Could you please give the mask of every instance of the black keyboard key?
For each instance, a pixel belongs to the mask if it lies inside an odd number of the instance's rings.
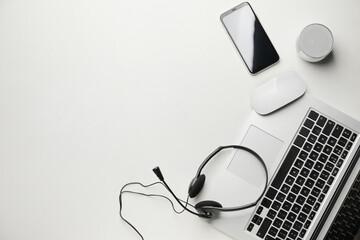
[[[333,137],[330,137],[327,143],[331,146],[335,146],[337,140]]]
[[[330,157],[329,161],[335,164],[336,164],[337,161],[339,157],[337,156],[338,155],[332,154]]]
[[[306,179],[300,176],[299,175],[296,181],[296,183],[300,185],[301,186],[304,184],[305,180]]]
[[[285,239],[287,235],[287,232],[285,230],[281,229],[278,234],[278,237],[282,239]]]
[[[312,207],[310,205],[306,204],[303,206],[303,207],[302,211],[307,214],[310,213]],[[306,215],[305,218],[306,220]]]
[[[350,139],[353,143],[356,139],[357,138],[357,134],[355,133],[353,133]]]
[[[315,183],[315,181],[309,178],[308,178],[305,183],[305,187],[306,186],[311,189],[314,185]]]
[[[336,166],[340,168],[344,161],[341,159],[337,162]]]
[[[321,128],[317,126],[315,126],[312,131],[313,134],[317,136],[318,135],[321,133]]]
[[[337,169],[336,167],[331,174],[333,175],[331,176],[336,176],[339,171],[338,167]]]
[[[321,154],[319,158],[318,159],[320,162],[325,163],[327,161],[328,157],[329,156],[325,154]]]
[[[349,152],[344,150],[342,154],[341,153],[341,158],[345,159],[348,153]]]
[[[305,164],[306,167],[310,169],[312,168],[315,163],[315,162],[309,159],[308,159]]]
[[[276,218],[273,223],[274,226],[278,228],[280,228],[283,222],[283,221],[278,218]]]
[[[308,229],[311,223],[309,220],[305,222],[307,223],[304,224],[304,228],[307,229]]]
[[[290,237],[288,238],[295,239],[296,239],[296,238],[298,234],[299,233],[294,230],[291,230],[288,236]]]
[[[324,169],[330,172],[333,170],[334,166],[334,164],[330,162],[328,162],[325,166],[325,168]]]
[[[316,143],[314,148],[315,152],[316,150],[319,154],[323,148],[323,145],[319,143]]]
[[[300,159],[297,159],[295,162],[294,166],[298,168],[298,169],[302,169],[300,168],[302,167],[304,162]],[[291,182],[290,186],[292,184]]]
[[[343,148],[338,145],[334,148],[334,153],[338,155],[341,155],[341,153],[343,149]]]
[[[310,191],[310,189],[306,187],[303,187],[301,191],[301,194],[306,197],[309,195]]]
[[[263,207],[261,206],[259,206],[256,212],[256,213],[260,215],[262,213],[263,209]]]
[[[268,230],[272,222],[270,219],[266,218],[263,223],[260,227],[257,233],[257,236],[261,238],[263,238]]]
[[[276,176],[271,184],[274,188],[279,189],[285,178],[289,170],[293,164],[300,150],[297,147],[293,146],[292,146],[289,151],[286,157],[282,163],[280,168],[276,175]]]
[[[289,211],[291,207],[291,203],[287,201],[285,201],[282,206],[282,209],[286,211]]]
[[[318,139],[319,142],[323,144],[325,144],[327,140],[328,139],[325,135],[321,134]]]
[[[299,237],[302,238],[305,236],[306,232],[306,230],[305,229],[301,230],[301,232],[299,233]]]
[[[283,225],[282,228],[284,228],[286,230],[290,230],[292,226],[292,223],[286,220]]]
[[[289,193],[289,194],[286,199],[290,202],[294,202],[296,198],[296,195],[292,194],[294,193]]]
[[[266,198],[264,198],[261,203],[261,205],[267,208],[269,208],[272,202],[270,202],[272,201]]]
[[[323,150],[324,153],[328,155],[331,153],[333,148],[329,145],[326,145]]]
[[[323,130],[323,133],[326,135],[330,135],[331,132],[335,125],[335,124],[332,120],[328,120],[328,121],[325,126]]]
[[[307,220],[307,215],[301,212],[298,216],[298,220],[301,222],[305,222],[306,218]]]
[[[310,174],[310,178],[314,179],[312,180],[317,180],[318,176],[319,176],[319,172],[315,171],[317,170],[312,170]]]
[[[297,200],[296,198],[296,202],[300,205],[303,205],[305,201],[305,197],[301,196],[303,195],[298,195]]]
[[[327,118],[323,116],[320,116],[317,122],[315,123],[321,127],[323,127],[325,124],[327,120]]]
[[[345,149],[349,151],[351,148],[353,144],[350,142],[348,142],[345,148]]]
[[[247,230],[251,232],[254,226],[254,224],[252,223],[250,223],[247,229]]]
[[[276,212],[273,210],[269,210],[268,215],[267,213],[267,217],[271,218],[269,219],[274,219],[276,215]]]
[[[293,192],[295,194],[299,193],[301,187],[296,184],[291,188],[291,192]]]
[[[309,219],[312,220],[313,220],[316,214],[314,211],[312,211],[309,216]]]
[[[314,121],[310,120],[311,119],[306,119],[305,123],[304,121],[304,126],[305,126],[310,129],[312,129],[313,125],[314,125]]]
[[[323,190],[323,192],[325,195],[328,191],[330,187],[328,186],[330,185],[326,185]]]
[[[316,121],[317,117],[318,119],[319,114],[316,112],[312,110],[309,112],[309,113],[308,117],[313,120]]]
[[[308,128],[302,127],[299,133],[303,136],[306,137],[309,135],[310,131],[311,130],[306,129]]]
[[[343,147],[345,147],[345,146],[347,142],[348,141],[344,138],[342,137],[338,140],[338,144]]]
[[[280,210],[278,213],[278,217],[283,220],[283,218],[284,220],[287,214],[284,210]]]
[[[295,140],[294,143],[294,144],[300,148],[302,147],[306,139],[303,137],[299,135],[298,135]]]
[[[290,171],[290,175],[294,177],[298,177],[297,176],[299,172],[299,170],[297,168],[293,167]]]
[[[313,196],[309,196],[306,202],[308,204],[311,206],[315,204],[316,200]]]
[[[325,181],[321,180],[323,179],[318,179],[316,183],[316,186],[321,189],[322,189],[325,184]]]
[[[287,217],[288,220],[292,222],[296,219],[296,215],[294,213],[290,212]]]
[[[310,156],[310,160],[311,159],[315,161],[316,161],[319,155],[320,154],[314,151],[313,150],[310,154],[309,158]]]
[[[272,227],[271,227],[269,231],[269,234],[274,237],[275,237],[278,231],[276,228]]]
[[[307,160],[306,159],[308,155],[308,153],[304,151],[301,151],[299,155],[299,158],[303,160]]]
[[[301,208],[300,205],[296,204],[294,204],[292,208],[292,211],[295,213],[299,213]]]
[[[315,167],[314,165],[314,169],[320,172],[322,169],[324,165],[325,164],[323,164],[320,162],[316,162]]]
[[[298,231],[302,228],[303,224],[298,221],[296,221],[293,226],[294,229]]]
[[[290,188],[287,184],[284,184],[281,188],[281,192],[285,194],[287,194],[289,192]]]
[[[278,210],[280,209],[281,205],[279,202],[275,201],[272,205],[271,208],[277,211]]]
[[[286,196],[282,193],[280,192],[279,192],[276,198],[276,200],[280,201],[278,202],[283,202],[284,201]]]
[[[321,172],[320,178],[321,178],[326,181],[328,178],[330,174],[330,173],[324,170],[324,171]]]
[[[318,211],[318,210],[320,207],[320,203],[316,203],[313,208],[314,211]]]
[[[308,138],[308,141],[313,144],[316,142],[317,137],[315,135],[311,134],[310,134]]]
[[[313,145],[308,142],[306,142],[303,148],[306,152],[310,152],[312,149]]]
[[[334,177],[332,176],[328,179],[327,183],[330,185],[333,183],[334,179]]]
[[[337,124],[332,133],[333,136],[337,138],[340,136],[344,128],[338,124]]]
[[[347,129],[346,128],[343,132],[342,136],[343,136],[347,139],[349,139],[351,135],[351,131]]]
[[[310,171],[309,169],[305,168],[303,168],[300,173],[300,175],[304,177],[305,178],[309,175]]]
[[[318,197],[320,195],[321,191],[319,188],[314,187],[311,192],[311,196],[312,195],[316,197]]]
[[[267,192],[266,194],[266,198],[267,197],[270,199],[274,199],[277,193],[277,189],[276,191],[274,188],[270,187]]]

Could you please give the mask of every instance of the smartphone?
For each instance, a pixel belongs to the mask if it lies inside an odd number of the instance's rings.
[[[255,74],[271,66],[279,61],[279,56],[259,20],[248,2],[244,2],[239,5],[221,14],[220,19],[229,35],[251,74]]]

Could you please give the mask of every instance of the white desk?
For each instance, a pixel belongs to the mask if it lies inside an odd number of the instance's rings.
[[[280,55],[280,63],[256,76],[250,75],[218,19],[221,13],[240,3],[239,1],[145,1],[103,0],[39,1],[2,0],[0,7],[0,238],[9,240],[28,239],[44,240],[69,239],[140,239],[119,217],[118,193],[122,185],[130,181],[152,182],[157,180],[151,169],[157,165],[161,166],[167,181],[181,197],[185,197],[189,183],[203,159],[218,145],[234,144],[250,111],[249,96],[254,89],[271,77],[293,69],[307,82],[308,92],[360,120],[360,63],[360,0],[336,1],[265,1],[250,1],[254,9]],[[146,239],[200,239],[217,240],[230,238],[189,214],[175,215],[165,200],[126,195],[124,199],[124,215],[139,229]],[[295,49],[295,41],[302,28],[313,22],[323,23],[332,30],[336,42],[332,57],[322,64],[311,64],[300,60]]]

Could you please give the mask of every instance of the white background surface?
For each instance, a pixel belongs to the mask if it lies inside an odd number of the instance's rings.
[[[250,75],[219,20],[221,13],[240,3],[236,1],[93,0],[45,1],[0,0],[0,239],[14,240],[23,239],[141,239],[119,219],[118,193],[122,185],[130,181],[152,182],[157,180],[151,170],[155,165],[160,165],[167,181],[181,197],[185,197],[189,183],[203,159],[219,145],[234,144],[250,111],[250,93],[269,78],[293,69],[307,82],[308,92],[360,120],[360,66],[359,62],[360,50],[360,0],[336,1],[250,1],[280,56],[280,63],[256,76]],[[165,200],[126,195],[124,199],[124,215],[139,229],[146,239],[230,239],[190,214],[175,215]],[[307,24],[320,22],[332,30],[335,40],[333,55],[322,64],[306,63],[297,56],[295,45],[297,36]]]

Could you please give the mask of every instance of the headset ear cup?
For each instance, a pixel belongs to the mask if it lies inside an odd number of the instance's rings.
[[[219,203],[215,201],[209,200],[205,200],[207,201],[202,201],[198,203],[195,205],[195,209],[198,211],[202,211],[207,212],[202,209],[208,207],[213,207],[222,208],[222,205]]]
[[[193,179],[191,183],[190,184],[189,188],[188,193],[190,197],[191,198],[192,198],[198,195],[204,185],[205,180],[205,176],[206,175],[202,174],[198,177]]]

